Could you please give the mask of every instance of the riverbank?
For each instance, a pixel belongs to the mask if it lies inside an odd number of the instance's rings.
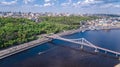
[[[0,50],[0,59],[3,59],[4,58],[12,55],[23,51],[31,48],[39,45],[47,42],[52,41],[49,39],[44,37],[44,34],[43,37],[33,41],[26,43],[15,46],[2,50]],[[92,30],[88,28],[81,28],[79,29],[74,30],[76,29],[72,30],[70,30],[58,33],[56,34],[59,36],[64,36],[69,35],[82,31],[83,32],[87,30]],[[102,30],[104,28],[104,29],[111,29],[120,28],[120,27],[114,27],[108,28],[104,27],[103,28],[95,29],[93,30]],[[42,36],[41,34],[40,36]],[[54,34],[53,33],[53,35],[54,35]]]
[[[45,38],[44,35],[39,35],[41,37],[42,36],[42,38],[40,38],[36,40],[26,43],[14,46],[3,50],[0,50],[0,59],[2,59],[15,54],[23,51],[34,47],[47,42],[52,41],[48,38]],[[58,33],[57,35],[62,36],[73,34],[81,30],[78,29],[76,30],[71,30]]]
[[[116,26],[92,26],[87,28],[86,30],[103,30],[116,29],[120,29],[120,26],[118,25],[114,25]]]
[[[0,59],[3,59],[4,58],[12,55],[23,51],[33,47],[37,46],[46,42],[50,41],[50,39],[46,38],[42,38],[40,39],[39,39],[26,43],[15,46],[5,49],[0,51]]]

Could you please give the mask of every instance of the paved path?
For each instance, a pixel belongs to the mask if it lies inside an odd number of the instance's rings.
[[[19,45],[8,48],[4,50],[1,50],[0,53],[0,59],[2,59],[6,57],[10,56],[17,53],[28,49],[39,45],[43,43],[47,42],[51,39],[46,38],[42,38],[40,39],[39,39],[26,43]]]

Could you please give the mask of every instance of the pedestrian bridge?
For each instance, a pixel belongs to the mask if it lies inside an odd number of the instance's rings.
[[[89,48],[94,48],[94,52],[97,52],[102,51],[106,54],[109,53],[114,55],[120,59],[120,52],[118,52],[104,48],[97,46],[88,41],[84,38],[73,39],[69,39],[61,37],[57,35],[53,35],[55,36],[47,36],[48,38],[61,40],[73,43],[78,44],[80,45],[80,49],[84,49],[84,46],[91,47]]]

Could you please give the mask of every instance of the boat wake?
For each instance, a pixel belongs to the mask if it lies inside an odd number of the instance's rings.
[[[38,52],[38,55],[40,55],[48,52],[58,47],[59,46],[55,46],[55,47],[49,49],[42,52]]]

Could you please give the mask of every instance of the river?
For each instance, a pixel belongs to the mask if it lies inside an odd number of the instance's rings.
[[[118,64],[120,63],[119,60],[110,57],[105,55],[94,54],[86,51],[84,51],[68,48],[70,47],[59,46],[62,45],[70,45],[70,43],[58,40],[53,40],[53,42],[44,43],[44,44],[38,46],[27,50],[11,56],[4,59],[0,60],[0,67],[113,67]],[[114,29],[110,30],[103,30],[95,31],[97,30],[91,31],[79,32],[71,35],[63,36],[65,38],[69,38],[74,39],[83,37],[92,43],[98,46],[112,50],[119,52],[120,52],[120,29]],[[72,45],[74,45],[73,43]],[[61,45],[58,45],[59,44]]]

